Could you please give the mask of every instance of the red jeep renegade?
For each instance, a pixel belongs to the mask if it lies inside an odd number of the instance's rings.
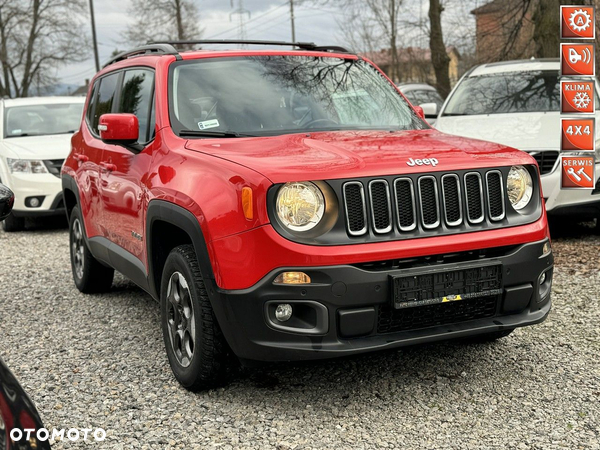
[[[61,170],[64,196],[70,222],[70,249],[74,282],[82,293],[109,290],[116,269],[160,301],[164,342],[175,378],[188,389],[202,389],[219,382],[233,354],[242,360],[276,361],[327,358],[459,337],[493,339],[508,335],[514,328],[541,322],[549,315],[553,260],[537,164],[527,153],[495,144],[446,135],[428,127],[419,108],[412,107],[383,73],[369,61],[338,48],[297,42],[291,50],[176,50],[177,46],[209,45],[215,41],[152,44],[115,57],[92,80],[81,128],[72,138],[72,152]],[[275,47],[283,43],[251,42]]]

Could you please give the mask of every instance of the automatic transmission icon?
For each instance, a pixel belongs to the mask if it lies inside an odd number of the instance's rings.
[[[561,75],[578,76],[594,76],[595,72],[595,63],[594,44],[571,44],[563,43],[561,46]]]

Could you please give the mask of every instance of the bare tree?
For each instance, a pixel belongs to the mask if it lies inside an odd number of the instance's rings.
[[[82,29],[81,17],[86,11],[83,0],[23,0],[19,2],[12,0],[0,0],[0,95],[12,97],[25,97],[30,95],[34,86],[44,87],[56,80],[53,74],[56,68],[67,63],[81,60],[88,47]]]
[[[438,91],[443,98],[447,97],[451,89],[449,77],[449,65],[450,59],[447,53],[442,31],[441,17],[443,10],[439,0],[430,0],[429,16],[430,22],[430,39],[429,43],[431,52],[431,59],[436,78],[436,87]]]
[[[402,0],[330,0],[332,4],[337,4],[343,11],[343,16],[338,22],[345,38],[351,43],[355,50],[365,52],[371,52],[378,48],[384,47],[388,49],[390,62],[387,74],[393,81],[398,81],[400,72],[398,51],[399,45],[400,13]]]
[[[133,0],[128,12],[137,18],[135,22],[129,26],[123,35],[125,42],[129,45],[141,45],[150,41],[167,40],[191,40],[201,38],[202,30],[199,25],[198,8],[192,0]]]

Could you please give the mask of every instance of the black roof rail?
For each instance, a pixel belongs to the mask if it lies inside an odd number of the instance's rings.
[[[304,50],[317,51],[328,51],[346,53],[351,53],[350,51],[340,46],[319,46],[311,42],[291,42],[279,41],[257,40],[228,40],[209,39],[205,40],[191,40],[169,41],[161,41],[153,42],[152,45],[165,44],[174,46],[189,45],[235,45],[239,44],[244,45],[286,46],[290,46],[299,48]]]
[[[108,60],[103,66],[103,68],[115,63],[130,58],[128,57],[153,54],[168,55],[174,55],[176,59],[181,60],[179,53],[176,48],[168,43],[153,43],[147,45],[141,46],[117,55]]]
[[[289,46],[296,47],[303,50],[325,52],[351,53],[350,51],[340,46],[319,46],[311,42],[293,42],[277,41],[255,40],[221,40],[210,39],[206,40],[193,40],[163,41],[153,42],[116,55],[107,61],[103,66],[103,68],[115,63],[129,58],[134,56],[151,55],[174,55],[178,61],[182,59],[176,46],[193,45],[254,45],[277,46]]]

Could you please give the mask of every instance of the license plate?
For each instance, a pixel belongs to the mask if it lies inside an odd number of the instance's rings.
[[[391,276],[393,289],[393,307],[399,309],[415,307],[496,295],[502,294],[502,264],[497,263],[488,265],[449,270],[430,269],[408,275],[396,276]]]

